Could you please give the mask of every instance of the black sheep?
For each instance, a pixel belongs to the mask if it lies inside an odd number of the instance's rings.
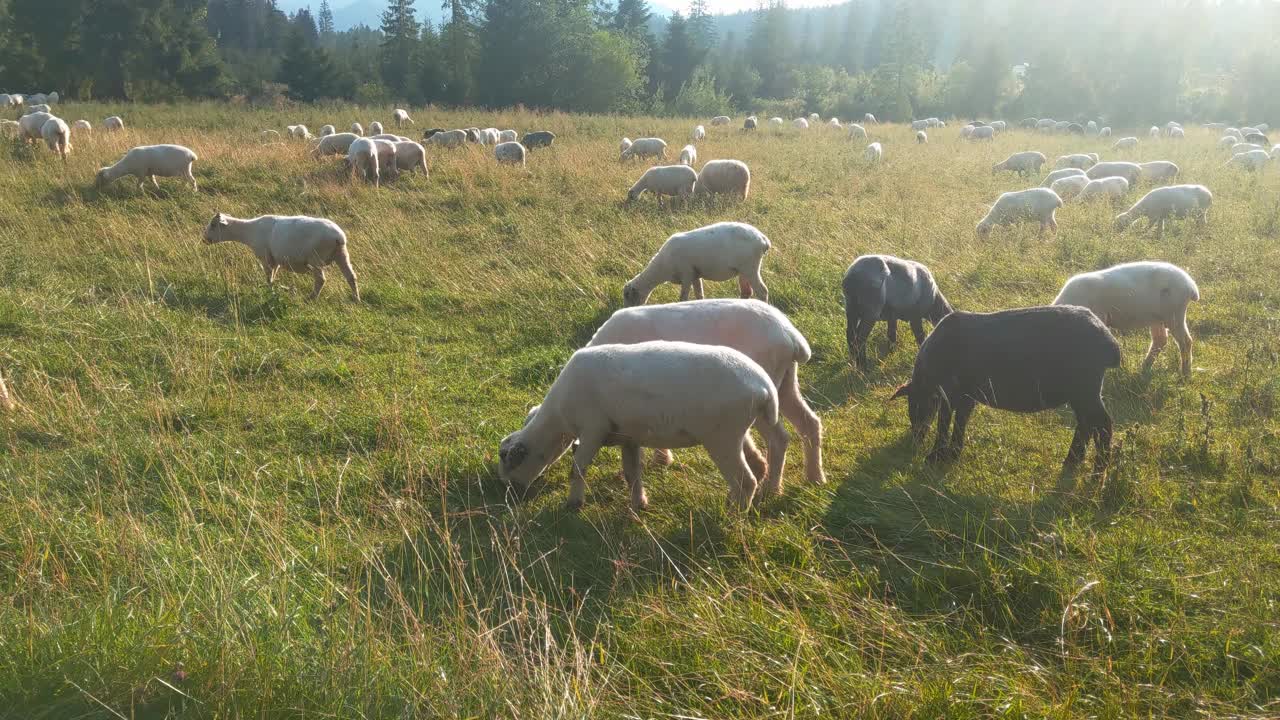
[[[541,147],[550,147],[553,143],[556,136],[551,131],[538,131],[525,134],[521,140],[521,144],[525,146],[529,151]]]
[[[1119,345],[1103,323],[1089,310],[1076,306],[1044,306],[990,313],[955,312],[943,319],[920,347],[910,382],[897,389],[892,398],[907,397],[912,431],[918,441],[923,441],[935,410],[938,418],[937,438],[928,459],[932,462],[957,458],[963,447],[965,427],[977,403],[1018,412],[1035,412],[1069,404],[1076,415],[1077,426],[1064,465],[1071,467],[1083,460],[1089,439],[1095,440],[1097,466],[1104,467],[1109,455],[1113,425],[1100,394],[1106,369],[1120,366],[1121,356]],[[955,426],[949,441],[947,437],[954,413]]]
[[[868,255],[857,258],[846,272],[842,284],[847,320],[846,337],[851,359],[855,359],[859,367],[867,366],[866,343],[876,321],[883,319],[888,325],[888,338],[890,346],[896,343],[897,320],[908,321],[918,344],[924,341],[925,335],[922,322],[926,319],[936,326],[953,309],[938,289],[929,269],[920,263],[887,255]]]

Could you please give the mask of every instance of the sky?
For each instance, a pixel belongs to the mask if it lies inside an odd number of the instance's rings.
[[[760,0],[707,0],[707,6],[712,14],[730,14],[739,12],[756,10],[761,4]],[[788,0],[785,4],[789,7],[812,7],[839,4],[848,0]],[[651,5],[656,5],[671,11],[677,10],[683,13],[687,12],[689,3],[678,0],[649,0]]]

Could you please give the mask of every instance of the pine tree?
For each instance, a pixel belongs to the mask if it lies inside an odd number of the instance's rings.
[[[327,37],[334,34],[335,30],[333,13],[328,0],[321,0],[318,18],[318,32],[323,37]]]
[[[709,50],[715,47],[718,39],[714,21],[708,10],[706,0],[692,0],[687,21],[689,32],[695,43],[701,48]]]
[[[752,23],[748,44],[752,65],[761,78],[760,91],[764,97],[781,98],[786,96],[786,86],[789,73],[790,43],[787,11],[780,1],[758,11]]]
[[[707,54],[707,50],[698,46],[690,32],[689,23],[677,12],[670,18],[659,55],[659,76],[661,84],[665,86],[667,97],[672,99],[688,81]]]
[[[414,0],[390,0],[388,7],[382,15],[382,30],[384,37],[381,47],[381,76],[386,87],[392,89],[402,97],[408,97],[413,86],[412,70],[418,47],[419,25],[416,19],[413,6]]]

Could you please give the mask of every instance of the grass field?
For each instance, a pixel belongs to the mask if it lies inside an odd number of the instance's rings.
[[[976,239],[972,228],[998,193],[1039,183],[988,169],[1014,150],[1110,152],[1109,141],[1009,132],[990,144],[963,144],[952,126],[918,147],[905,126],[878,126],[886,160],[870,168],[843,132],[710,129],[699,159],[740,158],[753,168],[748,201],[660,212],[652,199],[621,203],[641,167],[616,162],[618,138],[662,135],[677,156],[694,120],[414,110],[419,127],[492,126],[556,131],[556,147],[533,154],[526,170],[498,167],[482,148],[431,152],[431,177],[407,176],[380,189],[345,178],[337,161],[314,163],[301,143],[259,147],[258,129],[390,120],[390,109],[306,108],[286,113],[192,104],[168,106],[62,105],[66,120],[124,115],[126,133],[75,137],[69,162],[6,140],[0,151],[0,365],[22,406],[0,423],[0,717],[596,718],[1273,717],[1280,715],[1280,283],[1280,176],[1224,169],[1214,133],[1192,128],[1183,144],[1145,140],[1125,158],[1173,160],[1216,195],[1207,227],[1178,223],[1163,237],[1111,230],[1112,205],[1063,207],[1057,237],[1038,238],[1032,225]],[[567,462],[556,464],[536,498],[509,498],[496,475],[497,443],[543,395],[565,360],[621,302],[620,289],[670,233],[724,219],[752,222],[773,240],[764,271],[772,302],[790,316],[815,349],[800,382],[825,424],[827,486],[805,485],[796,441],[782,496],[743,516],[726,508],[724,483],[702,450],[678,452],[676,466],[648,470],[650,511],[631,515],[616,450],[605,449],[589,476],[586,509],[566,513]],[[1139,371],[1147,337],[1123,336],[1124,366],[1109,373],[1104,397],[1116,420],[1117,460],[1104,478],[1060,473],[1073,425],[1068,410],[1025,416],[980,409],[961,462],[931,468],[908,437],[905,405],[886,400],[909,373],[916,349],[908,331],[887,354],[882,325],[872,336],[873,369],[861,374],[848,365],[839,285],[847,264],[868,251],[925,261],[958,309],[985,310],[1049,303],[1068,275],[1134,259],[1165,259],[1187,268],[1202,289],[1189,323],[1197,342],[1192,377],[1179,380],[1172,343],[1148,375]],[[200,231],[214,213],[324,215],[345,228],[365,301],[353,304],[336,269],[318,301],[306,302],[310,277],[286,274],[271,293],[246,247],[203,244]],[[98,192],[92,174],[134,144],[181,142],[197,151],[198,194],[171,179],[144,193],[125,180]],[[708,283],[709,296],[729,296],[736,283]],[[674,301],[678,289],[666,285],[650,302]]]

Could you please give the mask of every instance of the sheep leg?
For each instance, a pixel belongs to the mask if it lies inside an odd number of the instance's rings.
[[[1185,307],[1182,317],[1170,325],[1170,329],[1179,348],[1181,356],[1181,371],[1184,376],[1189,376],[1191,371],[1193,339],[1186,324]]]
[[[749,431],[745,437],[743,443],[743,453],[749,467],[756,478],[761,479],[766,477],[768,469],[768,462],[764,453],[761,453],[754,441]]]
[[[323,268],[314,266],[311,269],[314,281],[314,286],[313,291],[309,297],[309,300],[314,300],[318,297],[325,282],[325,276]]]
[[[1167,344],[1168,334],[1167,329],[1163,323],[1154,323],[1150,328],[1151,342],[1146,356],[1143,362],[1143,371],[1149,371],[1158,355]]]
[[[744,299],[751,298],[755,294],[747,277],[741,274],[740,273],[738,278],[740,293],[740,297]]]
[[[674,460],[672,451],[668,449],[654,449],[652,457],[653,462],[658,465],[669,466],[673,464]]]
[[[149,175],[148,178],[155,189],[159,189],[158,181],[154,175]]]
[[[193,174],[192,169],[190,165],[188,165],[184,178],[190,182],[194,192],[198,192],[198,186]]]
[[[947,444],[948,435],[951,425],[953,412],[949,403],[944,400],[939,405],[937,430],[934,447],[926,458],[928,462],[933,463],[944,461],[948,455]]]
[[[777,422],[771,425],[765,422],[766,418],[762,417],[757,421],[756,426],[764,438],[768,449],[767,458],[767,470],[763,477],[762,489],[765,495],[780,495],[782,488],[782,481],[786,458],[786,453],[790,438],[781,419]]]
[[[267,263],[262,264],[266,277],[267,284],[270,289],[274,287],[274,280],[278,266]]]
[[[703,282],[701,277],[695,276],[692,282],[693,289],[695,298],[700,300],[705,298]]]
[[[821,450],[822,426],[820,418],[813,412],[800,393],[796,364],[792,363],[782,381],[779,391],[780,412],[795,428],[802,439],[806,477],[809,482],[815,484],[824,484],[826,480],[823,470]]]
[[[1096,407],[1094,411],[1094,420],[1092,436],[1095,444],[1095,470],[1100,471],[1104,469],[1109,461],[1113,431],[1113,422],[1099,395],[1096,401]]]
[[[621,451],[624,477],[626,478],[631,494],[631,503],[632,509],[638,512],[647,509],[648,503],[646,494],[643,485],[641,455],[641,448],[637,445],[628,443],[621,446]]]
[[[728,502],[741,509],[746,509],[751,503],[757,484],[743,452],[743,442],[736,438],[726,442],[715,443],[707,446],[708,452],[729,485]]]
[[[349,256],[343,247],[336,257],[335,261],[346,280],[351,290],[352,296],[354,301],[359,302],[360,298],[356,274],[349,261]]]
[[[570,492],[565,504],[565,509],[575,511],[581,508],[585,502],[585,475],[601,446],[601,442],[596,438],[580,438],[577,447],[574,452],[573,464],[571,474]]]
[[[759,263],[757,263],[748,279],[749,284],[754,296],[758,296],[761,301],[768,302],[769,298],[768,289],[763,280],[761,274],[761,268]]]
[[[965,432],[970,418],[976,406],[976,401],[969,396],[962,396],[957,402],[954,409],[955,415],[950,443],[945,452],[947,459],[954,459],[958,457],[963,449]]]
[[[926,336],[923,327],[923,321],[921,318],[917,318],[910,321],[910,326],[918,345],[922,344]]]
[[[860,327],[862,320],[857,307],[846,300],[846,338],[850,359],[856,362],[860,367],[865,365],[865,354],[860,354],[860,345],[862,338]]]
[[[887,325],[887,347],[891,349],[896,346],[897,338],[897,319],[892,312],[886,312],[883,317]]]
[[[692,282],[686,282],[682,280],[681,285],[680,301],[687,301],[689,298],[690,292],[692,288]]]

